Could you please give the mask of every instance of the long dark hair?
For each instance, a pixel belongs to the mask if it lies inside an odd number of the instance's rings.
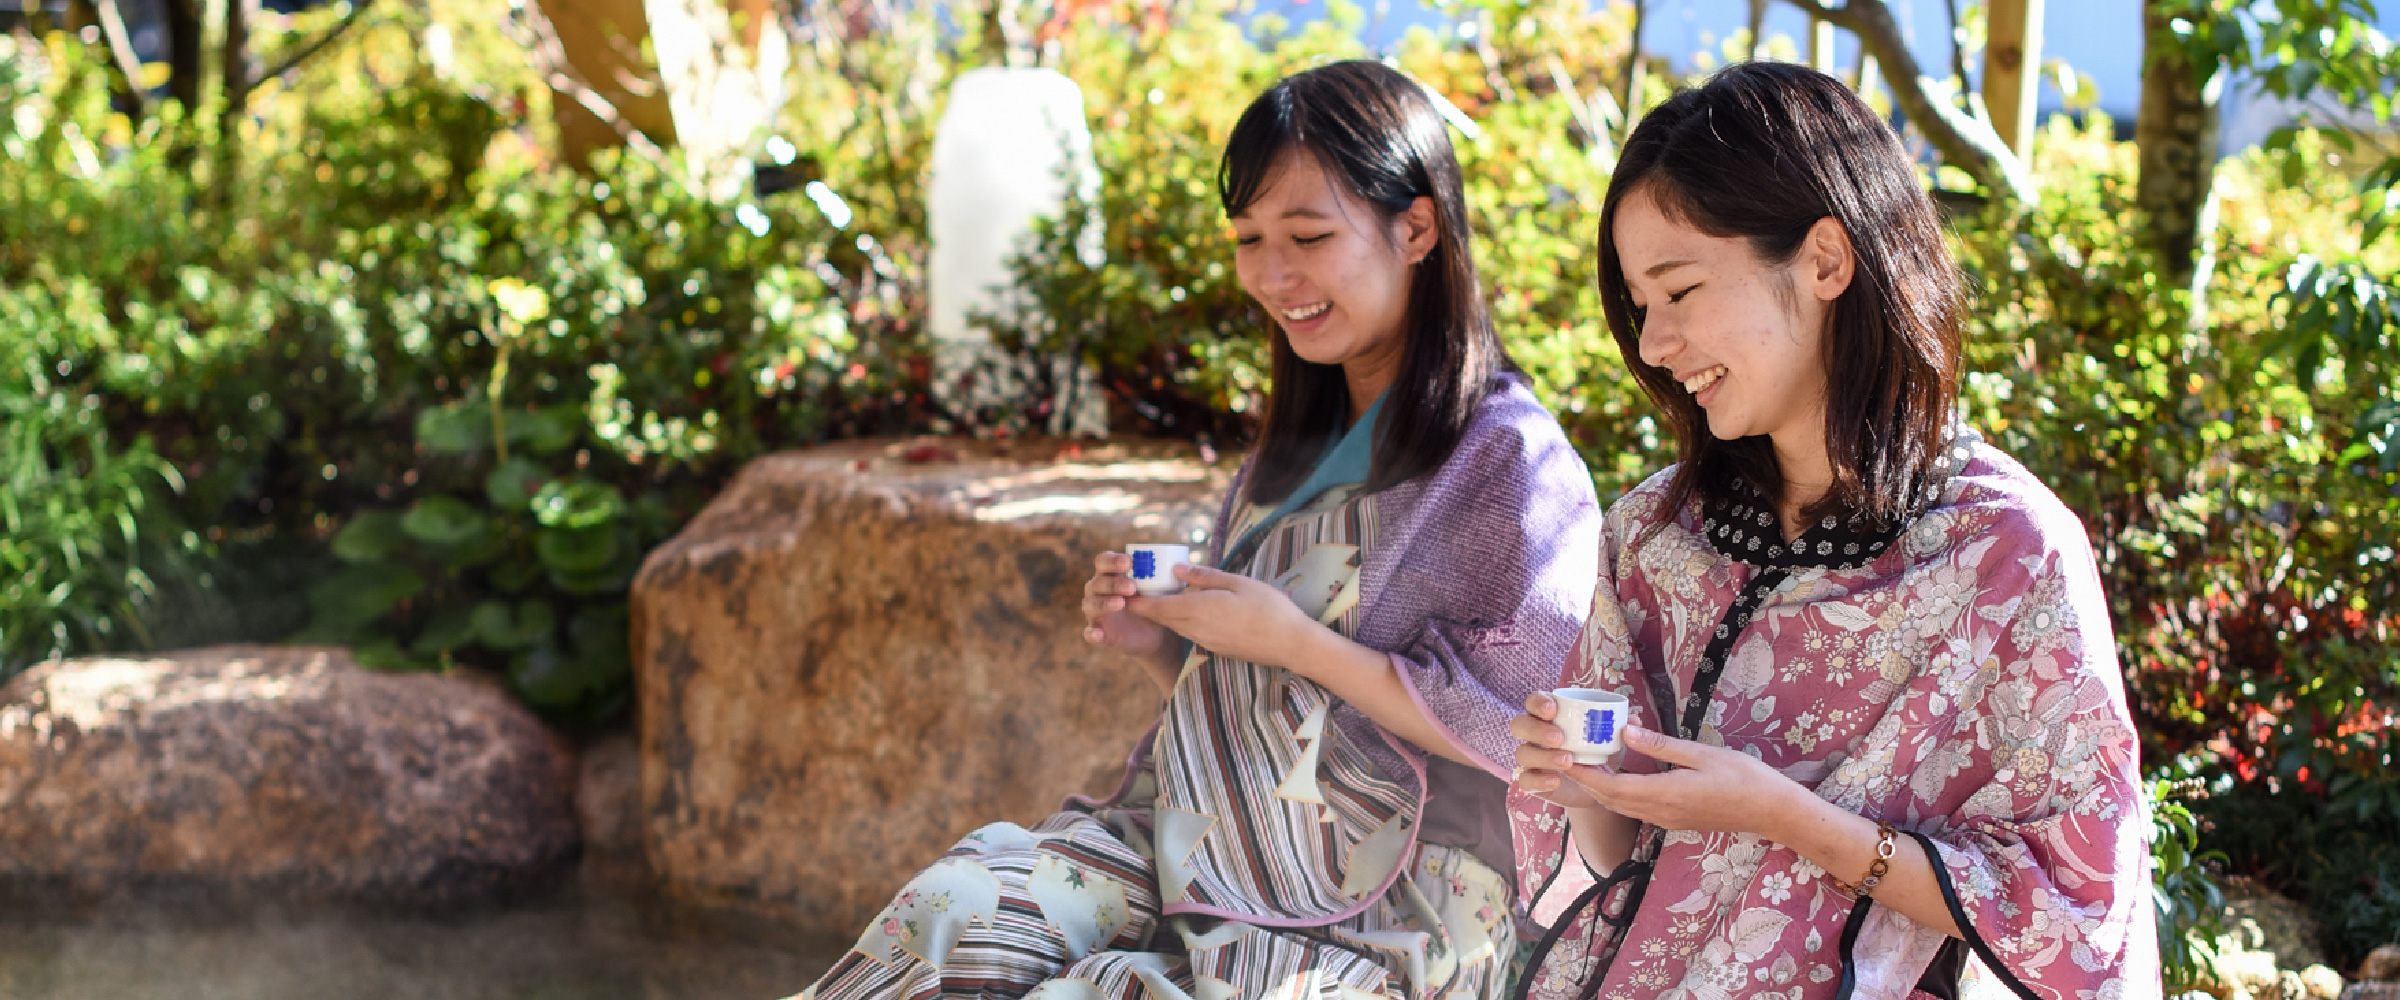
[[[1436,205],[1437,243],[1413,272],[1402,333],[1405,343],[1399,373],[1385,395],[1366,490],[1379,490],[1437,468],[1448,459],[1499,372],[1516,370],[1490,325],[1474,261],[1460,171],[1441,116],[1419,84],[1392,68],[1368,60],[1331,63],[1283,79],[1250,103],[1227,140],[1218,174],[1219,195],[1228,218],[1239,214],[1263,194],[1285,156],[1311,154],[1347,193],[1376,208],[1387,222],[1423,196]],[[1339,365],[1307,363],[1291,349],[1279,324],[1269,318],[1273,378],[1247,491],[1253,503],[1281,500],[1302,482],[1316,460],[1343,432],[1353,404]]]
[[[1778,267],[1792,262],[1813,224],[1829,215],[1844,226],[1855,253],[1855,277],[1833,305],[1822,360],[1829,378],[1825,436],[1833,473],[1832,489],[1804,512],[1810,518],[1857,511],[1889,526],[1902,519],[1941,447],[1960,379],[1962,277],[1943,240],[1938,216],[1897,136],[1852,90],[1831,76],[1791,63],[1753,62],[1732,66],[1648,112],[1625,143],[1601,214],[1599,286],[1607,321],[1635,376],[1678,437],[1680,465],[1669,488],[1667,511],[1679,511],[1692,496],[1725,497],[1738,476],[1782,501],[1786,485],[1766,436],[1720,441],[1708,432],[1704,413],[1667,371],[1638,362],[1641,313],[1633,304],[1614,240],[1613,224],[1626,197],[1646,189],[1669,216],[1716,237],[1746,237],[1757,259]]]

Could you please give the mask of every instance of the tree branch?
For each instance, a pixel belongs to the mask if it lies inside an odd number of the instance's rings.
[[[1874,54],[1883,78],[1892,86],[1895,102],[1902,114],[1924,134],[1946,162],[1962,169],[2001,198],[2031,205],[2037,195],[2020,159],[2009,149],[1986,120],[1962,111],[1950,101],[1935,98],[1936,92],[1948,88],[1924,76],[1884,0],[1849,0],[1838,8],[1812,0],[1789,0],[1797,7],[1855,33],[1865,51]]]
[[[140,63],[116,0],[97,0],[94,10],[105,41],[111,53],[113,66],[122,76],[137,119],[141,117],[147,105],[141,82],[139,68]]]
[[[255,78],[261,81],[277,79],[316,55],[356,25],[373,5],[374,0],[354,0],[354,7],[343,19],[314,39],[302,45],[299,50]],[[245,91],[241,96],[245,103],[251,91]]]
[[[1620,103],[1622,138],[1629,138],[1636,121],[1641,113],[1641,104],[1644,98],[1645,70],[1641,49],[1642,35],[1646,14],[1647,0],[1632,0],[1632,17],[1628,30],[1628,48],[1620,78],[1625,88],[1624,97]]]

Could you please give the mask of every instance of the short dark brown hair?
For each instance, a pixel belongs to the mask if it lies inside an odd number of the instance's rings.
[[[1683,90],[1647,114],[1628,138],[1608,189],[1599,226],[1599,286],[1607,321],[1635,376],[1678,437],[1680,464],[1669,489],[1667,510],[1678,512],[1692,496],[1725,497],[1738,476],[1782,501],[1785,484],[1770,443],[1763,435],[1722,442],[1709,433],[1704,413],[1668,372],[1638,361],[1642,311],[1633,304],[1612,230],[1622,202],[1636,191],[1648,191],[1669,217],[1716,237],[1745,237],[1759,261],[1788,265],[1817,221],[1831,216],[1845,227],[1855,255],[1856,274],[1833,306],[1822,359],[1829,380],[1825,435],[1834,478],[1830,491],[1804,513],[1810,518],[1857,511],[1890,526],[1906,515],[1911,496],[1939,453],[1957,395],[1962,345],[1959,322],[1964,280],[1944,241],[1939,217],[1897,135],[1847,86],[1827,74],[1793,64],[1754,61],[1723,69],[1698,87]]]

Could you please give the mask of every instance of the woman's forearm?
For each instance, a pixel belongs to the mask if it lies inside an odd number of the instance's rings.
[[[1568,808],[1564,811],[1579,854],[1593,871],[1605,876],[1631,857],[1640,827],[1639,822],[1602,807],[1595,806],[1583,808]]]
[[[1135,657],[1141,664],[1144,674],[1159,686],[1163,697],[1171,698],[1190,647],[1183,639],[1170,630],[1166,632],[1166,636],[1159,649]]]
[[[1877,855],[1880,837],[1877,824],[1800,789],[1791,808],[1779,811],[1786,818],[1779,829],[1761,832],[1770,839],[1783,844],[1844,882],[1854,884],[1868,872]],[[1871,894],[1876,903],[1890,907],[1920,924],[1953,937],[1963,937],[1951,913],[1929,859],[1913,837],[1898,832],[1889,870]]]
[[[1368,648],[1327,628],[1308,629],[1295,644],[1291,658],[1283,666],[1320,684],[1367,715],[1373,721],[1425,751],[1464,764],[1480,767],[1474,756],[1451,740],[1445,729],[1422,712],[1401,679],[1388,654]]]

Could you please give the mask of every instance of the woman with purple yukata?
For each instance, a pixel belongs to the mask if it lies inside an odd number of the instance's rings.
[[[1599,589],[1561,685],[1616,690],[1632,701],[1621,754],[1604,766],[1579,766],[1564,752],[1553,698],[1536,693],[1511,728],[1523,741],[1511,810],[1523,890],[1546,929],[1524,978],[1531,997],[1684,1000],[2017,996],[2029,1000],[2133,1000],[2161,995],[2136,745],[2092,549],[2080,521],[2028,470],[1955,421],[1962,281],[1909,157],[1894,133],[1843,83],[1801,66],[1757,62],[1731,68],[1649,112],[1625,144],[1600,220],[1601,298],[1616,339],[1679,440],[1680,462],[1613,503],[1604,521]]]
[[[1219,174],[1238,280],[1271,319],[1272,384],[1259,444],[1235,480],[1210,541],[1211,569],[1182,567],[1183,594],[1137,597],[1126,554],[1100,553],[1085,592],[1086,640],[1121,651],[1154,675],[1168,696],[1161,721],[1108,799],[1080,799],[1030,829],[1000,822],[979,829],[912,882],[805,998],[957,996],[1206,1000],[1268,997],[1498,1000],[1507,990],[1519,925],[1505,800],[1518,746],[1507,725],[1527,696],[1550,682],[1580,630],[1598,568],[1600,510],[1585,465],[1506,356],[1481,299],[1458,166],[1440,113],[1420,85],[1378,63],[1347,61],[1284,79],[1249,106],[1230,136]]]

